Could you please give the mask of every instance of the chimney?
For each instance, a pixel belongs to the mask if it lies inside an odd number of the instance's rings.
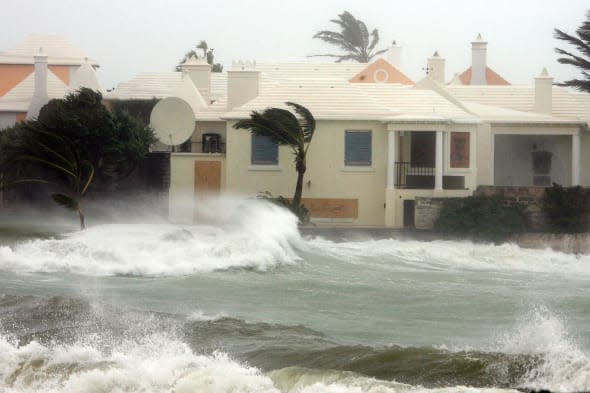
[[[552,99],[553,79],[547,72],[546,68],[544,68],[539,76],[535,78],[535,111],[539,113],[550,115],[552,114]]]
[[[211,67],[204,58],[199,58],[193,55],[191,55],[184,63],[180,65],[181,71],[188,73],[193,83],[207,104],[210,104],[211,100]]]
[[[428,58],[427,64],[429,75],[432,79],[442,84],[446,83],[445,82],[445,59],[441,57],[437,50],[432,57]]]
[[[391,46],[388,49],[386,53],[386,59],[388,62],[399,70],[402,66],[402,46],[398,45],[394,39]]]
[[[487,42],[482,37],[479,33],[476,40],[472,42],[472,66],[471,85],[486,85],[487,83],[486,75],[487,63]]]
[[[227,88],[228,93],[227,106],[228,111],[240,106],[253,99],[259,95],[259,71],[255,70],[257,64],[253,61],[234,61],[232,64],[232,70],[228,71]]]
[[[33,119],[37,118],[41,109],[49,100],[48,96],[47,83],[48,62],[47,57],[42,48],[40,48],[38,53],[34,57],[34,91],[26,117],[27,120]]]

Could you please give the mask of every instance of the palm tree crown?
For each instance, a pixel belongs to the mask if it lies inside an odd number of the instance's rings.
[[[270,137],[274,141],[280,145],[290,146],[295,157],[295,165],[298,176],[293,202],[293,206],[299,206],[301,202],[302,189],[303,185],[303,176],[306,170],[306,155],[315,130],[316,123],[314,117],[308,109],[301,105],[291,102],[287,102],[286,105],[293,109],[295,113],[285,109],[279,108],[269,108],[260,113],[256,111],[252,112],[249,119],[244,119],[237,122],[233,127],[237,129],[247,129],[257,135]]]
[[[559,54],[565,56],[558,59],[558,63],[572,65],[576,67],[580,70],[583,77],[582,79],[572,79],[564,82],[558,85],[573,87],[581,91],[590,92],[590,10],[586,14],[586,19],[576,31],[577,37],[568,34],[558,29],[553,30],[555,38],[565,41],[572,45],[579,50],[580,54],[575,54],[559,48],[554,49]]]
[[[357,19],[346,10],[342,14],[338,15],[338,19],[333,19],[330,21],[339,26],[340,32],[325,30],[316,33],[313,38],[316,38],[336,46],[347,53],[340,55],[332,54],[312,55],[316,56],[336,57],[336,62],[340,62],[348,60],[353,60],[362,63],[367,63],[376,56],[380,55],[386,51],[385,49],[374,52],[375,47],[379,41],[379,34],[377,29],[373,29],[370,34],[364,22]]]

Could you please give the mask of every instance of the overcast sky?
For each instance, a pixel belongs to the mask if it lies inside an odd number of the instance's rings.
[[[165,1],[149,0],[2,0],[0,52],[18,44],[28,33],[49,33],[61,35],[100,64],[99,78],[104,88],[110,88],[142,71],[171,71],[185,53],[202,39],[215,49],[216,60],[229,69],[232,59],[248,59],[260,61],[310,61],[308,54],[334,52],[330,46],[312,38],[316,31],[336,28],[330,21],[345,9],[365,22],[369,29],[378,28],[381,38],[380,46],[385,47],[395,39],[404,46],[404,65],[401,70],[415,80],[423,76],[426,60],[436,49],[447,61],[447,79],[467,68],[471,61],[470,43],[479,32],[488,42],[488,65],[513,84],[530,84],[545,65],[558,82],[576,76],[576,71],[571,67],[557,63],[554,48],[565,44],[553,38],[552,33],[556,27],[571,33],[580,25],[590,5],[589,0],[437,0],[302,0],[292,1],[270,0],[169,0]]]

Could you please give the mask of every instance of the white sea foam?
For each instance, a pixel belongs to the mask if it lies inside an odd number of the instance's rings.
[[[282,264],[294,263],[298,258],[291,245],[300,242],[296,218],[285,210],[271,204],[254,200],[216,200],[208,205],[207,225],[182,226],[169,224],[117,224],[92,227],[84,231],[72,233],[61,239],[39,239],[9,247],[0,247],[0,269],[31,272],[69,272],[88,275],[138,275],[145,276],[182,275],[234,268],[251,268],[263,270]]]
[[[541,357],[541,365],[529,371],[522,382],[524,387],[539,389],[547,389],[558,392],[590,391],[590,356],[577,345],[576,340],[566,328],[566,324],[557,316],[544,307],[536,307],[524,316],[517,324],[513,332],[500,336],[497,347],[493,349],[503,353],[535,355]]]
[[[215,321],[228,317],[228,315],[224,313],[210,314],[208,314],[201,310],[197,310],[187,315],[187,320],[192,321],[200,322]]]
[[[131,341],[123,343],[108,353],[99,350],[87,344],[77,344],[66,346],[45,346],[35,342],[19,347],[0,335],[0,391],[10,393],[22,392],[43,393],[64,392],[71,393],[88,392],[167,392],[184,393],[201,392],[205,393],[242,392],[278,393],[271,380],[256,369],[242,365],[232,360],[225,354],[217,353],[211,356],[196,355],[184,343],[159,335],[153,335],[137,342]]]
[[[468,241],[424,241],[389,239],[354,242],[332,242],[318,237],[307,242],[311,251],[352,263],[365,264],[376,264],[389,269],[414,271],[436,270],[517,271],[537,273],[550,273],[559,276],[590,276],[590,255],[576,255],[548,250],[525,249],[513,244],[494,245],[473,243]]]

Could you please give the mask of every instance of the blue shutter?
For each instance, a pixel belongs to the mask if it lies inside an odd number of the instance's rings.
[[[278,165],[278,144],[271,139],[271,137],[252,134],[252,142],[251,159],[251,163],[257,165]]]
[[[345,165],[350,166],[370,166],[372,163],[372,138],[371,131],[346,131],[345,136]]]

